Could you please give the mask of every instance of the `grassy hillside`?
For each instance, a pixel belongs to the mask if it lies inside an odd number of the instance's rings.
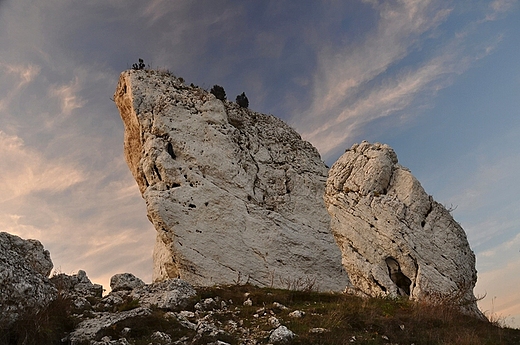
[[[271,333],[279,325],[283,325],[296,334],[287,344],[411,344],[421,345],[446,344],[505,344],[520,344],[520,330],[505,327],[498,322],[486,322],[462,315],[449,305],[430,306],[401,299],[375,298],[365,299],[352,295],[298,291],[256,287],[249,285],[229,286],[197,289],[198,294],[182,312],[153,309],[153,313],[145,318],[124,320],[110,327],[97,337],[115,340],[124,337],[131,344],[230,344],[267,344]],[[50,306],[48,310],[4,332],[0,339],[0,344],[59,344],[82,318],[69,313],[66,301],[58,300]],[[117,310],[121,311],[139,307],[139,301],[131,300]],[[152,336],[157,330],[170,337],[171,342]]]

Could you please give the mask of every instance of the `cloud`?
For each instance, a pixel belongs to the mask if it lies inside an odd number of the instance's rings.
[[[489,14],[488,12],[485,18],[486,21],[492,21],[497,19],[500,15],[505,13],[513,9],[514,7],[518,2],[518,0],[495,0],[489,4]]]
[[[151,281],[153,247],[155,240],[155,231],[146,216],[145,204],[124,160],[123,149],[123,127],[114,103],[110,99],[116,86],[119,71],[109,67],[114,63],[106,58],[115,50],[102,50],[102,44],[125,41],[121,32],[132,32],[141,30],[125,15],[132,12],[127,3],[113,1],[100,3],[98,7],[85,3],[71,10],[66,3],[54,1],[33,5],[22,1],[13,3],[0,22],[0,32],[10,32],[9,36],[0,34],[0,70],[4,77],[0,81],[0,183],[0,229],[27,238],[38,239],[49,249],[56,269],[70,274],[84,268],[92,280],[108,287],[110,276],[116,273],[131,272],[147,281]],[[113,32],[106,29],[113,19],[122,26]],[[113,4],[120,12],[109,10]],[[105,55],[95,56],[100,50]]]
[[[24,87],[32,82],[40,72],[40,67],[33,64],[9,64],[4,62],[0,62],[0,70],[3,70],[4,74],[3,82],[0,85],[0,89],[3,89],[5,95],[0,101],[0,111],[6,109],[14,98]]]
[[[394,107],[403,108],[406,98],[410,98],[409,88],[426,84],[424,80],[431,79],[431,69],[436,66],[423,66],[414,73],[406,71],[406,75],[400,75],[396,81],[387,81],[385,86],[377,88],[376,94],[364,95],[363,90],[370,82],[383,75],[388,69],[406,56],[411,48],[424,33],[435,28],[447,18],[452,9],[440,7],[435,1],[403,1],[395,3],[379,3],[375,1],[368,1],[379,14],[379,21],[376,28],[370,32],[361,44],[345,48],[339,52],[331,47],[325,47],[320,55],[318,69],[315,76],[313,104],[305,117],[295,120],[306,138],[314,143],[325,154],[338,145],[356,126],[358,121],[365,122],[374,119],[365,117],[367,111],[378,112],[380,107],[389,109],[388,113],[392,112]],[[355,120],[345,124],[345,134],[336,135],[334,142],[327,142],[330,135],[327,131],[348,119]],[[331,123],[331,125],[315,126],[318,121],[322,123]],[[413,77],[422,77],[422,80],[413,81]],[[320,129],[309,132],[308,127]],[[381,103],[377,103],[376,97],[380,97]],[[414,88],[413,93],[417,92]]]
[[[18,197],[32,193],[41,191],[60,192],[84,180],[84,173],[59,161],[55,161],[49,162],[42,160],[40,154],[24,147],[23,141],[18,137],[8,135],[0,130],[0,177],[0,202],[5,202]]]
[[[55,85],[50,88],[49,92],[50,96],[58,98],[61,104],[61,114],[65,116],[70,115],[73,110],[80,108],[84,106],[86,102],[78,95],[81,90],[79,79],[76,75],[73,81],[67,84],[63,85]]]
[[[396,122],[406,121],[412,115],[406,112],[412,105],[417,109],[428,107],[433,96],[440,90],[450,85],[456,76],[464,72],[478,60],[490,54],[501,39],[501,35],[490,39],[484,39],[478,43],[471,41],[477,29],[476,22],[457,24],[462,28],[450,37],[445,37],[440,26],[448,20],[453,10],[435,1],[403,1],[395,3],[368,1],[379,14],[379,22],[361,43],[338,51],[328,46],[323,49],[314,79],[314,92],[312,105],[303,117],[292,119],[292,124],[299,129],[305,139],[311,141],[320,151],[326,159],[335,154],[338,148],[344,147],[346,141],[360,135],[362,128],[383,117],[400,115]],[[429,40],[432,47],[424,59],[422,52],[424,40]]]

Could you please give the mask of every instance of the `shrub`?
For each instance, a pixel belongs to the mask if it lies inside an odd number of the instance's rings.
[[[243,92],[243,93],[237,96],[236,99],[236,103],[241,107],[246,108],[249,106],[249,102],[247,97],[245,94],[245,92]]]
[[[133,69],[136,70],[143,70],[145,67],[144,61],[143,59],[139,58],[139,62],[138,63],[134,63],[132,66]]]
[[[223,101],[226,100],[226,95],[225,91],[223,87],[218,85],[214,85],[211,89],[210,92],[218,99]]]

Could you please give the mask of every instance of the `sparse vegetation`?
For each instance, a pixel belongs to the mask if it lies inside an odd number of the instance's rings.
[[[215,85],[211,88],[210,92],[218,99],[223,101],[226,100],[226,95],[225,91],[223,87],[219,85]]]
[[[248,108],[249,104],[249,102],[247,96],[246,97],[245,92],[241,93],[243,94],[237,95],[236,99],[236,103],[241,107],[244,108]]]
[[[43,310],[24,315],[13,325],[7,329],[0,325],[0,344],[12,345],[25,344],[60,344],[63,337],[73,330],[77,323],[76,319],[72,315],[72,311],[73,307],[71,301],[59,294],[57,298],[53,301]]]
[[[151,315],[122,321],[105,331],[103,335],[118,339],[124,333],[130,344],[150,344],[153,332],[160,331],[170,336],[173,341],[184,339],[186,343],[203,344],[219,340],[231,344],[241,344],[247,339],[255,339],[258,344],[267,344],[275,318],[297,335],[290,344],[446,344],[520,344],[520,330],[507,328],[499,323],[482,321],[459,313],[452,305],[430,305],[412,302],[407,299],[373,298],[366,299],[342,293],[319,293],[311,290],[301,291],[267,288],[260,288],[246,284],[197,289],[198,293],[185,310],[194,316],[184,319],[196,324],[198,319],[217,326],[222,331],[210,333],[198,332],[186,326],[176,313],[155,308]],[[78,317],[71,314],[71,302],[60,297],[41,313],[28,316],[8,330],[3,329],[0,333],[0,344],[57,344],[76,326]],[[122,309],[127,310],[137,307],[139,303],[135,300],[127,300]],[[291,313],[297,310],[305,312],[303,317],[296,317]],[[252,305],[243,303],[251,299]]]
[[[143,70],[145,67],[144,60],[140,58],[139,57],[138,63],[134,63],[132,66],[132,69],[137,70]]]

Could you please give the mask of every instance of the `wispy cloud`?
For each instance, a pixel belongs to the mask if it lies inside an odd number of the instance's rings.
[[[61,105],[61,113],[64,117],[70,115],[73,110],[83,107],[86,103],[79,94],[81,90],[79,79],[77,76],[70,83],[59,85],[52,86],[49,91],[50,96],[58,98]]]
[[[435,32],[440,25],[447,20],[452,10],[435,1],[404,1],[390,4],[386,2],[368,1],[378,11],[380,19],[378,25],[359,46],[350,47],[340,52],[325,47],[315,78],[313,104],[303,118],[293,118],[293,124],[302,131],[302,136],[316,145],[325,158],[332,154],[350,138],[359,133],[361,127],[377,119],[391,115],[400,114],[407,117],[406,109],[412,105],[418,105],[418,101],[422,101],[422,106],[427,106],[437,91],[451,84],[455,76],[461,74],[473,65],[475,61],[491,53],[500,37],[490,42],[482,42],[477,45],[468,45],[468,36],[475,31],[474,23],[461,28],[459,32],[451,37],[438,42],[438,47],[430,57],[421,62],[409,63],[404,68],[398,65],[404,59],[419,59],[409,56],[420,48],[423,40],[428,39],[435,41]]]
[[[0,100],[0,110],[7,108],[7,107],[15,95],[19,93],[24,87],[31,83],[40,72],[40,67],[33,64],[9,64],[0,62],[0,71],[4,71],[4,80],[5,86],[0,85],[0,90],[4,91],[4,96]]]
[[[499,16],[513,9],[515,5],[519,4],[518,3],[518,0],[495,0],[489,4],[489,13],[486,14],[485,20],[490,21],[496,20]]]
[[[84,180],[84,174],[80,171],[64,164],[58,161],[50,162],[44,161],[38,153],[24,147],[23,141],[19,137],[13,136],[9,136],[0,130],[0,177],[0,202],[4,202],[25,195],[39,191],[44,191],[57,192],[62,191],[71,186]]]

